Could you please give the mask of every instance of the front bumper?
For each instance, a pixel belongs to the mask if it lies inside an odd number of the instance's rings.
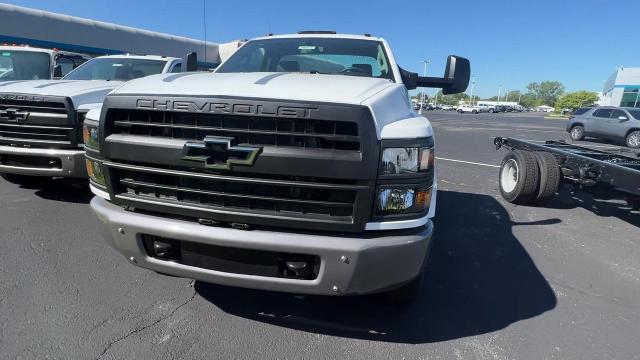
[[[33,148],[18,147],[2,145],[0,148],[0,173],[5,173],[38,176],[66,177],[83,178],[88,178],[86,170],[84,150]],[[48,159],[54,164],[44,166],[38,162],[33,162],[33,159]],[[30,162],[35,163],[30,166]]]
[[[429,250],[433,234],[433,224],[430,220],[426,225],[411,230],[383,231],[370,231],[359,233],[360,237],[349,234],[315,234],[258,230],[243,230],[206,226],[196,223],[129,212],[98,197],[94,197],[90,206],[99,219],[101,233],[108,243],[135,265],[162,273],[225,285],[304,294],[333,295],[363,294],[387,290],[410,281],[420,273]],[[320,266],[317,278],[313,280],[303,280],[222,272],[161,260],[148,256],[140,239],[143,234],[205,244],[257,250],[316,255],[320,258]]]

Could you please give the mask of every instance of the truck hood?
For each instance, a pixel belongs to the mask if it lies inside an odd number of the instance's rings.
[[[156,75],[130,81],[118,89],[114,94],[128,95],[133,94],[151,94],[161,96],[179,95],[244,97],[282,100],[338,103],[359,105],[372,96],[396,84],[384,79],[338,75],[295,73],[191,73],[160,75]]]
[[[124,83],[120,81],[90,80],[34,80],[32,81],[21,81],[0,83],[0,93],[5,93],[34,94],[46,96],[57,96],[70,97],[76,107],[80,104],[102,102],[103,98],[111,91]]]

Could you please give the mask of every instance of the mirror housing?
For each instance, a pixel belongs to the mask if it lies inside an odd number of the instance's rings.
[[[410,90],[420,87],[441,88],[444,95],[460,93],[466,91],[470,80],[471,69],[469,60],[460,56],[450,55],[448,58],[444,77],[422,77],[414,73],[409,72],[401,68],[400,70],[403,83]]]
[[[194,72],[198,70],[197,59],[197,53],[195,52],[189,52],[183,59],[181,66],[181,72]]]
[[[53,77],[54,79],[58,79],[63,77],[62,71],[62,67],[60,64],[56,64],[53,71]]]
[[[628,117],[626,116],[619,116],[618,119],[622,121],[627,121],[628,119]]]

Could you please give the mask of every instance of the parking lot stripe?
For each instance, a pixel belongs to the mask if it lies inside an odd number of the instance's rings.
[[[500,168],[501,167],[497,165],[487,164],[480,163],[467,161],[452,159],[437,157],[435,158],[438,160],[440,160],[454,162],[469,164],[481,166],[496,168]]]

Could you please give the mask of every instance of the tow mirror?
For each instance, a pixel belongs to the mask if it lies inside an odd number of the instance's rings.
[[[181,67],[181,71],[184,72],[194,72],[198,70],[197,59],[197,53],[195,52],[191,52],[186,55],[183,59]]]
[[[56,64],[54,68],[53,75],[54,79],[58,79],[63,77],[62,71],[62,67],[59,63],[57,66]]]
[[[420,87],[441,88],[444,95],[460,93],[466,91],[470,80],[471,73],[469,60],[460,56],[450,55],[448,57],[444,77],[422,77],[415,73],[410,72],[400,68],[402,80],[406,87],[410,90]]]

